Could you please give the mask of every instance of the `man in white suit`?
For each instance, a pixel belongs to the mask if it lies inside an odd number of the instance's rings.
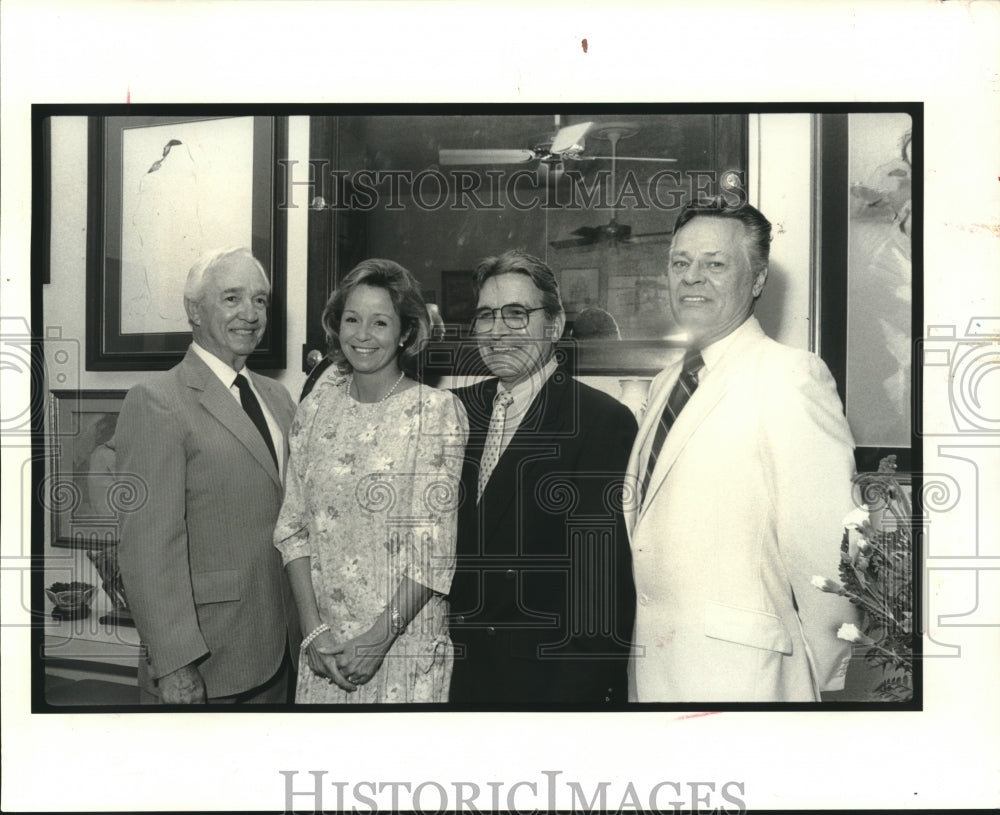
[[[198,261],[189,274],[183,297],[194,341],[179,366],[129,390],[116,428],[117,470],[139,476],[149,490],[146,502],[121,518],[119,557],[122,577],[136,625],[148,654],[139,671],[144,703],[285,703],[290,669],[287,644],[296,645],[297,625],[280,558],[271,541],[282,498],[282,471],[287,453],[285,438],[295,409],[282,385],[249,371],[244,364],[261,339],[266,325],[270,285],[262,267],[246,248],[216,252]]]
[[[778,344],[766,336],[751,311],[767,277],[771,225],[756,208],[688,207],[678,218],[669,256],[668,283],[673,315],[690,340],[686,354],[656,377],[628,467],[638,495],[626,517],[632,547],[637,593],[635,644],[630,670],[631,702],[819,702],[821,691],[841,689],[851,645],[835,637],[840,624],[856,619],[847,600],[811,586],[810,577],[837,572],[843,517],[852,509],[853,442],[833,380],[824,363],[813,354]]]

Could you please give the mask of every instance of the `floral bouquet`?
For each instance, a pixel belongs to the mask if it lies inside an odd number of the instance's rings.
[[[912,515],[910,503],[894,475],[896,468],[895,455],[881,460],[877,473],[860,474],[855,481],[865,507],[853,510],[845,519],[839,570],[841,583],[818,575],[812,578],[813,585],[822,590],[847,597],[861,611],[861,626],[846,622],[836,633],[840,638],[866,647],[865,657],[868,664],[882,669],[883,679],[872,691],[875,698],[881,701],[909,701],[913,694],[913,588],[911,523]]]

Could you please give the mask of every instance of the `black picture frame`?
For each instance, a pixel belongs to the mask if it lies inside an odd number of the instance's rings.
[[[135,497],[136,484],[121,478],[114,472],[114,448],[108,444],[113,438],[118,418],[127,390],[52,390],[49,395],[49,427],[46,475],[39,496],[44,507],[48,509],[51,523],[51,540],[54,547],[86,550],[101,549],[117,544],[117,516],[119,508],[126,508]]]
[[[122,239],[126,214],[123,210],[124,133],[128,130],[241,118],[228,116],[92,116],[88,123],[88,225],[86,306],[86,369],[95,371],[130,370],[165,370],[180,362],[190,342],[189,330],[126,332],[122,329],[122,298],[123,282]],[[251,250],[271,277],[272,297],[267,329],[248,363],[255,369],[284,369],[286,360],[285,338],[287,217],[279,203],[282,198],[278,162],[287,156],[287,117],[253,116],[252,121],[252,151],[243,158],[251,175]],[[216,247],[204,246],[204,252]]]

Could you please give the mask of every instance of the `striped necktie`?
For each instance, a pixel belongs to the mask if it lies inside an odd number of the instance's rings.
[[[640,492],[640,502],[644,500],[650,480],[667,434],[680,413],[698,386],[698,373],[704,366],[704,360],[697,350],[691,349],[685,354],[680,375],[672,389],[660,418],[649,455],[647,465]]]
[[[507,410],[514,400],[512,395],[505,391],[498,391],[494,401],[493,410],[484,444],[479,473],[477,502],[481,500],[487,483],[498,462],[500,456]]]

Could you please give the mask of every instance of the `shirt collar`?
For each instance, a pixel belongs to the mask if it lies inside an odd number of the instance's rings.
[[[701,354],[705,364],[704,374],[710,372],[721,360],[726,352],[738,339],[746,334],[754,331],[758,323],[754,316],[750,315],[742,324],[729,334],[701,350]]]
[[[192,342],[192,350],[210,369],[219,379],[227,389],[231,388],[235,381],[238,372],[216,356],[202,347],[196,342]]]
[[[553,355],[541,369],[523,381],[508,389],[502,383],[498,383],[498,393],[505,392],[510,393],[514,400],[507,412],[508,416],[523,414],[532,403],[557,368],[557,362]]]

